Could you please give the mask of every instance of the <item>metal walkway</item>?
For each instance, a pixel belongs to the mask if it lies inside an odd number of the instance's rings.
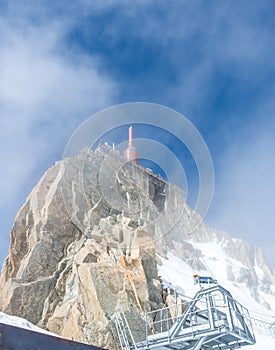
[[[238,348],[242,346],[255,344],[255,340],[249,315],[248,310],[234,300],[230,293],[218,284],[210,288],[204,289],[197,292],[193,300],[189,303],[168,307],[155,311],[150,312],[145,315],[145,337],[144,341],[135,343],[130,331],[128,324],[120,326],[120,329],[124,329],[124,333],[119,338],[128,336],[128,341],[121,345],[122,350],[145,349],[172,350],[191,350],[214,349],[221,350]]]

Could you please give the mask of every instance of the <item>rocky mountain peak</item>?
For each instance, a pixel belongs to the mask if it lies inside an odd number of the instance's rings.
[[[142,313],[163,305],[161,287],[158,277],[154,238],[149,225],[164,207],[157,195],[166,185],[156,177],[151,181],[152,175],[133,164],[123,164],[123,159],[117,154],[109,155],[107,149],[103,147],[94,152],[85,150],[76,156],[56,163],[52,168],[48,170],[32,191],[17,215],[10,234],[10,251],[4,265],[0,281],[0,309],[7,313],[23,317],[44,328],[68,338],[93,344],[104,347],[114,347],[118,342],[113,324],[109,320],[108,315],[121,308],[128,314],[130,323],[141,321]],[[113,196],[110,204],[108,191],[120,191]],[[116,183],[116,189],[112,188],[109,175]],[[117,166],[122,166],[118,173],[111,175]]]
[[[131,162],[126,163],[117,151],[103,145],[94,152],[87,148],[73,157],[58,162],[47,171],[32,191],[17,215],[10,234],[10,248],[9,255],[5,262],[0,279],[0,310],[10,314],[23,317],[43,328],[71,339],[107,348],[116,349],[119,345],[114,325],[110,320],[110,315],[117,310],[123,308],[136,340],[144,338],[142,326],[144,312],[160,308],[166,302],[158,276],[159,257],[166,258],[167,252],[171,252],[189,264],[194,272],[207,271],[207,267],[204,261],[204,253],[198,245],[202,242],[219,244],[228,256],[227,267],[228,279],[233,282],[246,283],[249,287],[254,298],[260,299],[257,288],[266,288],[274,282],[274,276],[266,263],[261,249],[254,250],[244,241],[231,239],[229,235],[210,229],[187,205],[182,191],[151,172]],[[232,271],[231,259],[239,260],[241,266],[238,271]],[[265,273],[265,277],[260,282],[255,270],[259,266]]]

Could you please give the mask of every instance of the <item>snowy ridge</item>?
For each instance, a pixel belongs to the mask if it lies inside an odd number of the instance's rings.
[[[23,318],[8,315],[2,312],[0,312],[0,323],[1,323],[17,327],[22,328],[40,333],[42,333],[57,337],[59,337],[57,334],[47,331],[36,326],[30,322]]]
[[[194,284],[192,274],[197,273],[203,276],[211,276],[218,280],[218,283],[229,291],[235,299],[248,309],[253,323],[253,327],[257,343],[252,346],[246,346],[245,349],[250,350],[267,350],[275,349],[275,296],[273,292],[274,286],[270,286],[270,293],[259,290],[259,301],[255,300],[246,284],[228,280],[226,271],[229,265],[235,275],[238,276],[243,266],[240,261],[228,257],[222,247],[220,243],[193,243],[194,247],[202,252],[202,263],[207,266],[207,270],[195,271],[185,262],[181,259],[168,252],[168,259],[161,258],[162,263],[159,267],[159,274],[164,282],[165,286],[177,290],[188,298],[192,298],[198,290],[199,286]],[[257,270],[257,275],[259,279],[264,278],[264,273],[259,267]],[[268,302],[269,309],[265,306]]]

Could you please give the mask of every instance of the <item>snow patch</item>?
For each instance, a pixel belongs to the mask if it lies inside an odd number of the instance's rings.
[[[6,314],[2,312],[0,312],[0,323],[1,323],[17,327],[26,329],[37,332],[47,334],[53,336],[59,337],[57,334],[44,330],[34,325],[30,322],[23,318],[22,318],[15,316],[11,316]]]

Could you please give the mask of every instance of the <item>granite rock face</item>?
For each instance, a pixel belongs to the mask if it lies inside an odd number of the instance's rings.
[[[224,248],[228,255],[240,260],[245,267],[236,277],[228,265],[228,278],[233,281],[246,283],[257,298],[257,288],[266,288],[274,282],[274,275],[267,265],[261,250],[254,251],[243,241],[232,240],[228,235],[211,230],[186,204],[183,192],[147,170],[132,163],[126,163],[117,151],[111,151],[109,147],[101,146],[94,152],[87,149],[75,156],[59,162],[47,171],[32,191],[17,215],[10,236],[10,253],[4,264],[0,280],[0,310],[9,314],[23,317],[41,327],[73,340],[111,349],[119,349],[119,343],[112,317],[113,312],[123,308],[136,341],[144,339],[143,326],[143,318],[144,312],[160,308],[166,301],[158,278],[157,261],[157,253],[164,258],[169,251],[186,261],[195,271],[206,270],[203,260],[203,252],[196,248],[196,242],[209,242],[218,241]],[[265,281],[259,281],[255,272],[255,264],[266,271]]]
[[[134,336],[137,340],[144,337],[143,331],[139,331],[137,324],[142,329],[142,316],[144,312],[163,306],[161,286],[158,278],[155,241],[157,236],[161,236],[160,225],[153,221],[163,222],[170,211],[165,211],[162,193],[165,187],[173,192],[173,187],[132,164],[124,164],[124,160],[116,153],[109,155],[109,149],[103,147],[94,152],[85,150],[76,156],[57,163],[47,171],[27,199],[17,216],[10,234],[10,251],[4,265],[0,281],[0,309],[9,314],[21,316],[44,328],[71,339],[114,349],[119,345],[114,325],[109,319],[114,311],[122,309],[128,316],[129,323],[135,324]]]

